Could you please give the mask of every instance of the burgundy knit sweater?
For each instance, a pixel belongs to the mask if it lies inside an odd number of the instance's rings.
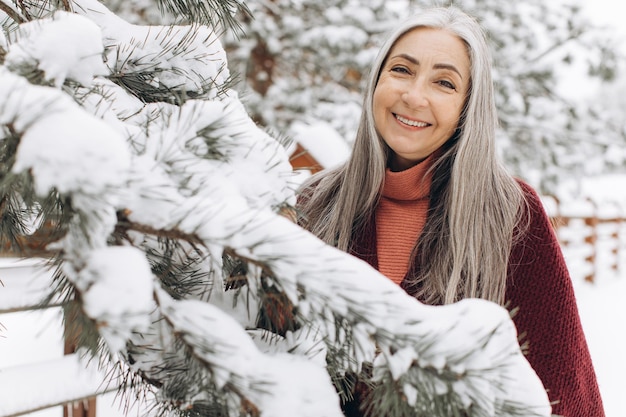
[[[525,237],[513,247],[510,258],[506,297],[510,310],[518,310],[513,317],[522,344],[527,347],[527,359],[542,381],[553,404],[553,414],[569,417],[604,417],[603,406],[593,366],[579,317],[573,286],[556,236],[538,196],[530,186],[520,181],[528,204],[527,214],[529,223]],[[352,254],[364,260],[378,270],[376,220],[374,216],[354,240]],[[400,284],[412,296],[413,292],[407,282],[407,275],[420,265],[413,264]],[[357,415],[353,403],[347,415]]]

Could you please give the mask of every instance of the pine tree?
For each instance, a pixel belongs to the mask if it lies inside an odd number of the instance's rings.
[[[367,404],[373,415],[402,416],[548,416],[547,394],[520,350],[513,324],[506,310],[485,300],[467,300],[445,307],[425,307],[363,262],[326,245],[292,222],[294,198],[292,174],[284,144],[255,125],[232,87],[226,56],[217,34],[239,29],[238,13],[251,13],[240,1],[158,1],[162,11],[175,18],[177,25],[138,26],[121,19],[96,0],[1,2],[4,35],[0,39],[0,244],[18,256],[46,256],[55,272],[49,299],[62,297],[68,333],[86,359],[97,360],[110,374],[110,384],[120,386],[121,397],[129,401],[143,397],[153,416],[338,416],[357,384],[373,388]]]
[[[597,103],[581,102],[567,97],[559,87],[562,74],[585,66],[588,81],[611,81],[614,77],[620,57],[611,40],[611,35],[592,25],[584,16],[580,7],[574,3],[557,4],[535,1],[516,3],[516,8],[510,8],[498,1],[481,0],[476,2],[460,1],[479,17],[489,33],[493,46],[498,106],[505,159],[517,174],[535,183],[545,192],[554,192],[564,179],[579,179],[598,171],[590,161],[597,158],[607,161],[605,168],[624,166],[626,160],[613,158],[613,162],[606,158],[608,149],[625,142],[624,131],[616,127],[617,116],[599,112]],[[581,83],[586,81],[582,73]],[[579,59],[584,52],[585,60]]]
[[[360,110],[364,76],[385,32],[406,16],[424,7],[454,5],[475,16],[487,33],[493,51],[497,102],[500,119],[500,146],[507,164],[513,171],[545,192],[553,192],[559,180],[597,173],[597,160],[612,156],[603,168],[623,167],[626,161],[609,150],[622,147],[626,138],[618,116],[611,115],[599,103],[577,102],[565,96],[559,88],[561,75],[582,66],[588,69],[588,79],[612,80],[620,59],[609,34],[589,24],[577,5],[536,0],[509,3],[498,0],[398,0],[394,1],[310,0],[279,0],[251,3],[254,19],[243,19],[244,38],[227,37],[224,44],[229,52],[231,70],[240,75],[237,86],[253,117],[261,124],[297,138],[303,122],[313,124],[322,120],[330,124],[350,143],[354,137]]]
[[[389,4],[400,3],[380,0],[353,1],[349,0],[298,1],[280,0],[272,2],[251,2],[250,6],[253,18],[242,18],[244,36],[238,37],[225,35],[225,48],[229,53],[231,70],[239,76],[237,86],[253,118],[263,126],[293,135],[292,124],[325,121],[336,129],[342,137],[350,141],[356,130],[361,108],[364,77],[378,50],[382,36],[396,25],[405,9],[392,8]]]

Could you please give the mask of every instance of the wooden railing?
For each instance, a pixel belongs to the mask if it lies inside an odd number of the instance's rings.
[[[563,202],[553,196],[543,196],[544,205],[552,220],[571,274],[574,279],[579,278],[589,282],[594,282],[600,273],[609,273],[620,276],[624,271],[626,257],[626,207],[617,202],[604,202],[600,204],[589,198],[575,201]]]
[[[109,392],[115,392],[118,387],[108,384],[103,370],[98,369],[95,361],[87,362],[80,358],[66,338],[64,343],[60,301],[55,300],[43,305],[42,300],[49,294],[52,283],[52,272],[45,267],[42,259],[33,258],[25,259],[0,256],[0,323],[10,321],[11,325],[0,325],[0,340],[15,345],[11,349],[8,344],[0,347],[0,391],[3,399],[0,403],[0,417],[14,417],[48,409],[58,409],[58,417],[95,417],[96,405],[96,396]]]

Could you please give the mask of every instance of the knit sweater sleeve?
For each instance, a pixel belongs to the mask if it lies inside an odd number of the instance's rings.
[[[605,417],[602,402],[592,362],[582,327],[571,280],[555,233],[539,198],[535,191],[525,183],[520,182],[528,204],[527,215],[528,227],[524,236],[512,249],[506,295],[510,309],[517,310],[513,317],[522,345],[527,346],[527,359],[542,381],[553,404],[553,414],[569,417]]]

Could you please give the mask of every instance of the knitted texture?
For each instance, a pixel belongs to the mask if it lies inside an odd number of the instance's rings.
[[[572,283],[556,236],[538,196],[527,184],[521,183],[528,202],[529,227],[524,240],[514,246],[511,256],[506,295],[511,308],[518,309],[513,318],[523,343],[528,346],[527,358],[544,384],[551,401],[558,401],[553,407],[553,413],[567,417],[601,417],[605,416],[595,374],[580,320]]]
[[[377,251],[379,271],[397,284],[401,283],[408,270],[411,253],[420,235],[426,220],[429,205],[430,177],[426,175],[428,170],[432,165],[432,156],[421,163],[409,169],[399,172],[393,172],[387,169],[385,175],[385,180],[381,198],[376,210]]]
[[[508,308],[514,312],[513,319],[523,346],[527,347],[527,359],[543,383],[553,404],[553,414],[568,417],[605,417],[595,373],[581,324],[572,283],[556,236],[538,196],[530,186],[520,181],[528,206],[526,213],[528,226],[522,239],[514,244],[510,259],[506,295]],[[378,269],[376,220],[374,216],[357,234],[353,242],[351,253]],[[350,410],[346,415],[359,416],[358,407],[348,403]],[[409,294],[413,295],[406,278],[400,284]],[[419,270],[419,259],[415,259],[411,269]]]

